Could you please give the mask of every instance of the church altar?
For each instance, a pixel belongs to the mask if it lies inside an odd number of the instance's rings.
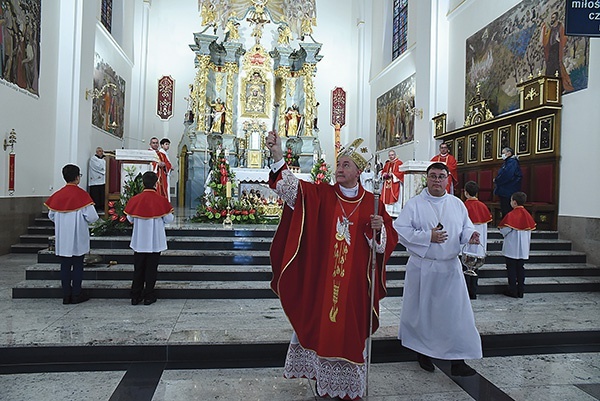
[[[252,0],[229,8],[226,2],[198,0],[204,30],[193,34],[194,43],[189,46],[195,55],[196,76],[190,88],[182,138],[178,146],[179,163],[183,168],[180,174],[179,205],[195,207],[204,191],[205,183],[216,153],[223,149],[230,167],[237,169],[239,183],[266,183],[268,179],[268,167],[271,162],[269,152],[265,146],[267,132],[274,129],[278,132],[286,149],[290,150],[305,179],[309,177],[314,161],[322,157],[317,125],[317,108],[319,104],[315,98],[314,80],[317,63],[324,57],[318,54],[322,44],[315,41],[312,35],[316,20],[314,0],[296,0],[295,5],[302,13],[291,13],[281,6],[281,2],[266,2],[262,0]],[[270,48],[263,46],[263,31],[273,34],[264,40]]]

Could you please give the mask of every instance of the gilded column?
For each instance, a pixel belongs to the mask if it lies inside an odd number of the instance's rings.
[[[206,120],[208,117],[206,111],[207,104],[206,103],[206,85],[207,85],[210,59],[210,55],[199,55],[197,58],[198,62],[196,75],[194,83],[194,87],[192,93],[193,102],[195,110],[193,110],[196,117],[197,126],[195,130],[205,132],[208,122]]]
[[[304,117],[304,126],[305,124],[304,135],[307,136],[313,136],[313,124],[314,108],[316,104],[313,78],[316,70],[316,64],[305,64],[302,69],[304,77],[305,104]]]
[[[226,114],[224,133],[228,135],[234,134],[233,129],[233,108],[234,110],[235,79],[239,72],[239,66],[235,63],[225,63],[225,70],[227,74],[226,93],[226,101],[225,105],[226,109],[225,116]]]

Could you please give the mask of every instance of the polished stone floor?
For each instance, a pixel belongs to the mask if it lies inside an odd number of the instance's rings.
[[[189,347],[196,345],[281,343],[290,340],[291,329],[276,299],[205,300],[167,299],[148,306],[131,306],[126,299],[94,299],[79,305],[62,305],[60,299],[11,299],[11,287],[24,279],[25,267],[36,263],[36,255],[11,254],[0,256],[0,363],[0,401],[39,400],[132,400],[136,401],[207,400],[316,400],[313,384],[307,380],[286,380],[281,377],[283,360],[277,366],[218,369],[182,364],[147,361],[139,362],[97,363],[93,360],[58,364],[36,359],[36,351],[50,348],[66,350],[73,346],[86,350],[103,347],[167,345]],[[501,347],[482,359],[469,362],[479,374],[468,378],[457,378],[449,375],[449,367],[445,361],[435,361],[438,368],[434,373],[425,372],[413,361],[372,364],[367,401],[412,400],[454,401],[465,400],[519,400],[526,401],[569,400],[600,401],[600,292],[592,293],[545,293],[527,294],[522,300],[496,295],[480,295],[473,303],[477,325],[482,336],[532,335],[520,351],[503,352]],[[382,303],[381,328],[375,336],[376,340],[393,339],[397,331],[402,301],[401,297],[388,297]],[[537,333],[564,333],[591,333],[595,338],[578,347],[567,344],[538,347],[531,343]],[[32,354],[18,363],[10,355]]]

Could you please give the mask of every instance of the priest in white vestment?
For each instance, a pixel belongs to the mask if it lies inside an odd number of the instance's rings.
[[[482,358],[481,340],[475,324],[474,316],[458,255],[465,243],[479,243],[479,236],[468,216],[467,209],[459,198],[446,193],[446,187],[449,174],[448,167],[442,163],[432,163],[427,170],[427,188],[407,202],[393,225],[399,235],[399,242],[406,247],[410,256],[407,263],[399,335],[402,345],[417,352],[417,358],[422,369],[432,372],[435,368],[431,358],[452,360],[451,374],[457,376],[469,376],[477,373],[463,361]]]

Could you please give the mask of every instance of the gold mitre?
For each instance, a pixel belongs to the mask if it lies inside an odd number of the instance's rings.
[[[350,144],[342,148],[339,154],[339,157],[346,156],[352,159],[360,170],[363,171],[366,167],[368,163],[372,158],[372,154],[367,146],[359,146],[365,141],[361,138],[357,138]]]

